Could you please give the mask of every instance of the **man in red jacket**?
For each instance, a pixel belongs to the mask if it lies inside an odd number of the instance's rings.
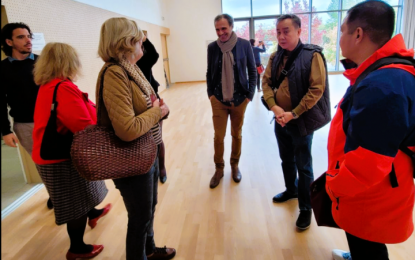
[[[326,190],[332,201],[332,212],[335,222],[346,232],[350,253],[338,250],[333,251],[334,260],[347,259],[369,259],[384,260],[389,259],[386,243],[400,243],[408,239],[413,232],[414,186],[413,175],[414,167],[409,156],[399,149],[403,146],[415,151],[415,69],[413,65],[390,64],[373,71],[357,84],[354,94],[350,86],[339,104],[331,125],[328,144],[328,165]],[[413,59],[414,49],[406,49],[402,35],[399,34],[393,37],[395,13],[392,7],[382,1],[365,1],[350,9],[341,27],[340,45],[343,56],[354,64],[354,68],[347,69],[344,74],[354,86],[357,79],[368,67],[384,57],[395,56]]]

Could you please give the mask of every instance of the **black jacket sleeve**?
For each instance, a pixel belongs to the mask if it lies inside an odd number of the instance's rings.
[[[249,93],[247,96],[248,99],[252,100],[254,95],[255,91],[257,76],[257,71],[254,57],[252,48],[253,47],[249,44],[246,45],[247,60],[247,64],[249,83]]]
[[[210,43],[207,50],[207,71],[206,75],[207,87],[207,93],[209,98],[213,95],[213,91],[214,91],[212,84],[212,76],[211,65],[212,59],[211,61],[212,51],[212,47],[213,47]]]
[[[150,41],[151,40],[147,39],[146,40],[143,44],[145,51],[145,55],[142,57],[146,56],[147,62],[150,66],[151,67],[153,67],[155,65],[159,58],[159,55],[154,46]]]
[[[6,88],[7,82],[2,82],[1,87],[1,132],[3,136],[12,133],[11,130],[11,126],[10,122],[8,118],[8,108],[7,99]],[[3,74],[3,70],[4,71],[2,68],[0,78],[3,79],[5,78]]]

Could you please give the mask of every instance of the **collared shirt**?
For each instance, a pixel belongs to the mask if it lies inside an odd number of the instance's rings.
[[[24,59],[30,59],[34,60],[34,54],[33,53],[29,53],[31,54]],[[11,63],[12,62],[16,60],[19,60],[14,58],[10,56],[9,55],[8,59]]]

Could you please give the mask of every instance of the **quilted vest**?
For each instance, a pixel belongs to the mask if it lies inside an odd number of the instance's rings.
[[[293,108],[297,107],[302,99],[306,94],[310,85],[309,80],[310,77],[313,54],[317,52],[322,56],[326,71],[326,86],[323,95],[315,106],[301,115],[298,119],[289,121],[289,124],[296,124],[302,137],[311,134],[331,121],[331,114],[329,88],[327,70],[327,66],[325,58],[322,52],[322,48],[316,45],[310,44],[304,44],[302,49],[294,61],[291,67],[289,68],[287,76],[289,83],[289,89],[292,107]],[[283,59],[284,51],[280,46],[274,59],[273,59],[271,75],[272,81],[272,88],[276,89],[277,73],[281,59]]]

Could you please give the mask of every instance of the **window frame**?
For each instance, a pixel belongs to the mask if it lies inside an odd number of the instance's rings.
[[[312,18],[311,20],[313,14],[337,12],[338,16],[337,36],[337,40],[336,44],[337,48],[336,53],[336,57],[335,70],[330,72],[339,72],[344,70],[340,70],[339,62],[340,56],[340,48],[339,44],[340,36],[340,30],[342,19],[343,12],[346,12],[350,9],[343,9],[343,4],[344,0],[339,0],[338,8],[334,10],[316,11],[312,11],[313,1],[325,1],[323,0],[308,0],[310,10],[306,12],[296,13],[294,14],[299,15],[309,15],[309,25],[310,31],[308,37],[308,42],[311,43],[312,31]],[[281,16],[284,15],[282,11],[283,7],[283,2],[286,0],[279,0],[280,14],[260,16],[253,16],[253,0],[250,0],[250,9],[251,17],[242,17],[234,18],[234,22],[241,21],[249,21],[249,26],[250,38],[255,38],[255,20],[272,19],[277,19]],[[394,8],[397,8],[396,17],[397,17],[397,21],[395,25],[396,29],[396,34],[402,33],[402,19],[404,0],[399,0],[398,5],[390,5]],[[221,9],[223,13],[223,2],[227,0],[221,0]]]

